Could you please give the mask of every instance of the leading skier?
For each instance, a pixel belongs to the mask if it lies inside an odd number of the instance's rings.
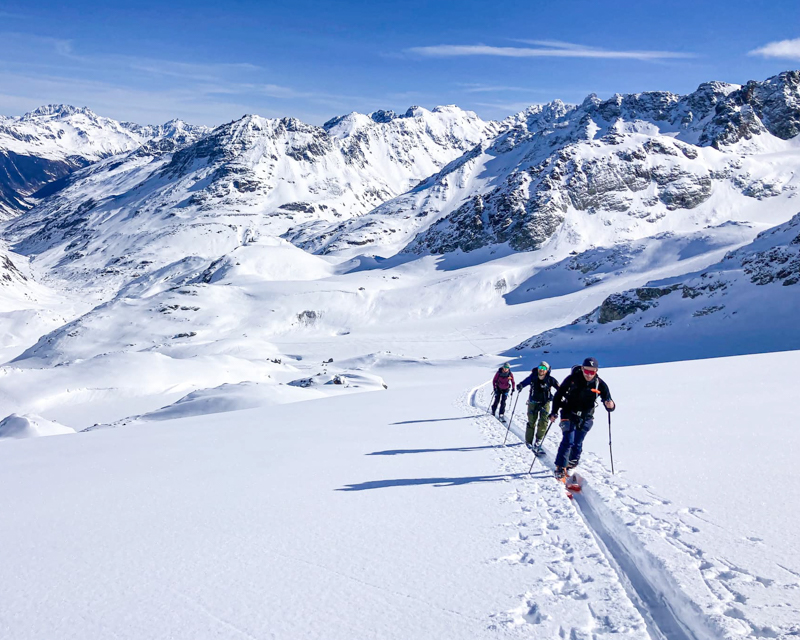
[[[608,412],[615,410],[615,404],[611,397],[608,386],[598,375],[599,366],[595,358],[587,357],[582,365],[573,367],[571,374],[563,381],[553,400],[553,409],[549,418],[551,423],[557,419],[559,410],[561,411],[561,420],[559,424],[562,431],[562,438],[555,461],[555,478],[562,479],[568,470],[574,469],[579,463],[582,451],[583,440],[593,424],[593,416],[596,402],[599,396]]]

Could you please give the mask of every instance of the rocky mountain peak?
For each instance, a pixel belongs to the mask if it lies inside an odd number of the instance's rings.
[[[87,107],[75,107],[70,105],[60,104],[50,104],[41,106],[34,110],[23,115],[21,120],[32,120],[40,118],[44,118],[61,119],[76,115],[83,115],[96,120],[97,115]]]
[[[750,106],[770,133],[782,139],[789,139],[800,133],[800,71],[787,71],[761,82],[750,81],[743,87],[739,91],[742,103]]]
[[[385,123],[389,122],[399,116],[392,110],[378,110],[368,115],[372,120],[377,123]]]

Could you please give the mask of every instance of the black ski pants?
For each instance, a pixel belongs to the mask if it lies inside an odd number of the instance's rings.
[[[499,415],[504,415],[507,397],[510,389],[500,390],[502,389],[495,389],[495,397],[494,401],[492,405],[492,414],[494,415],[496,411],[499,403],[500,410],[499,411]]]

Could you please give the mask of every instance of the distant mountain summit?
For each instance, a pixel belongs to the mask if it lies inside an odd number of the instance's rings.
[[[43,198],[52,194],[59,181],[78,169],[104,158],[133,150],[148,142],[159,139],[171,139],[181,144],[190,142],[205,134],[209,128],[191,125],[177,120],[158,126],[120,122],[97,115],[88,108],[59,104],[53,104],[40,107],[19,117],[0,117],[0,219],[14,216],[33,207]]]

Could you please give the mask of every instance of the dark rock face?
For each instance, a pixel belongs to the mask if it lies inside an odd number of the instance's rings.
[[[794,246],[777,247],[745,257],[742,261],[744,272],[749,276],[752,283],[758,285],[764,285],[779,281],[784,286],[796,285],[800,280],[800,251]]]
[[[762,82],[750,81],[741,90],[741,99],[743,103],[749,105],[760,119],[768,131],[777,137],[786,140],[792,138],[800,133],[800,71],[788,71]]]
[[[569,207],[592,214],[599,211],[618,212],[642,217],[640,212],[630,212],[634,194],[653,187],[659,201],[669,211],[695,208],[712,195],[713,182],[705,166],[698,162],[695,170],[688,170],[674,164],[653,164],[653,156],[683,157],[690,160],[690,154],[681,154],[677,145],[660,141],[653,144],[591,158],[582,158],[576,145],[560,150],[537,165],[511,173],[503,185],[484,195],[475,195],[451,214],[415,239],[406,250],[410,252],[445,253],[457,249],[469,251],[491,244],[507,242],[515,250],[528,251],[537,249],[552,236],[562,223]]]
[[[618,294],[613,294],[604,300],[599,309],[596,322],[603,324],[621,320],[628,316],[657,306],[658,299],[675,291],[678,285],[665,288],[641,288]]]
[[[18,270],[16,266],[7,255],[0,254],[0,285],[7,285],[16,281],[27,281],[27,278]]]
[[[517,251],[528,251],[536,249],[552,235],[563,221],[567,204],[548,175],[541,177],[535,172],[513,173],[504,185],[484,196],[476,195],[452,214],[425,233],[417,237],[407,250],[418,253],[425,251],[440,254],[456,250],[471,251],[490,244],[507,242]]]

